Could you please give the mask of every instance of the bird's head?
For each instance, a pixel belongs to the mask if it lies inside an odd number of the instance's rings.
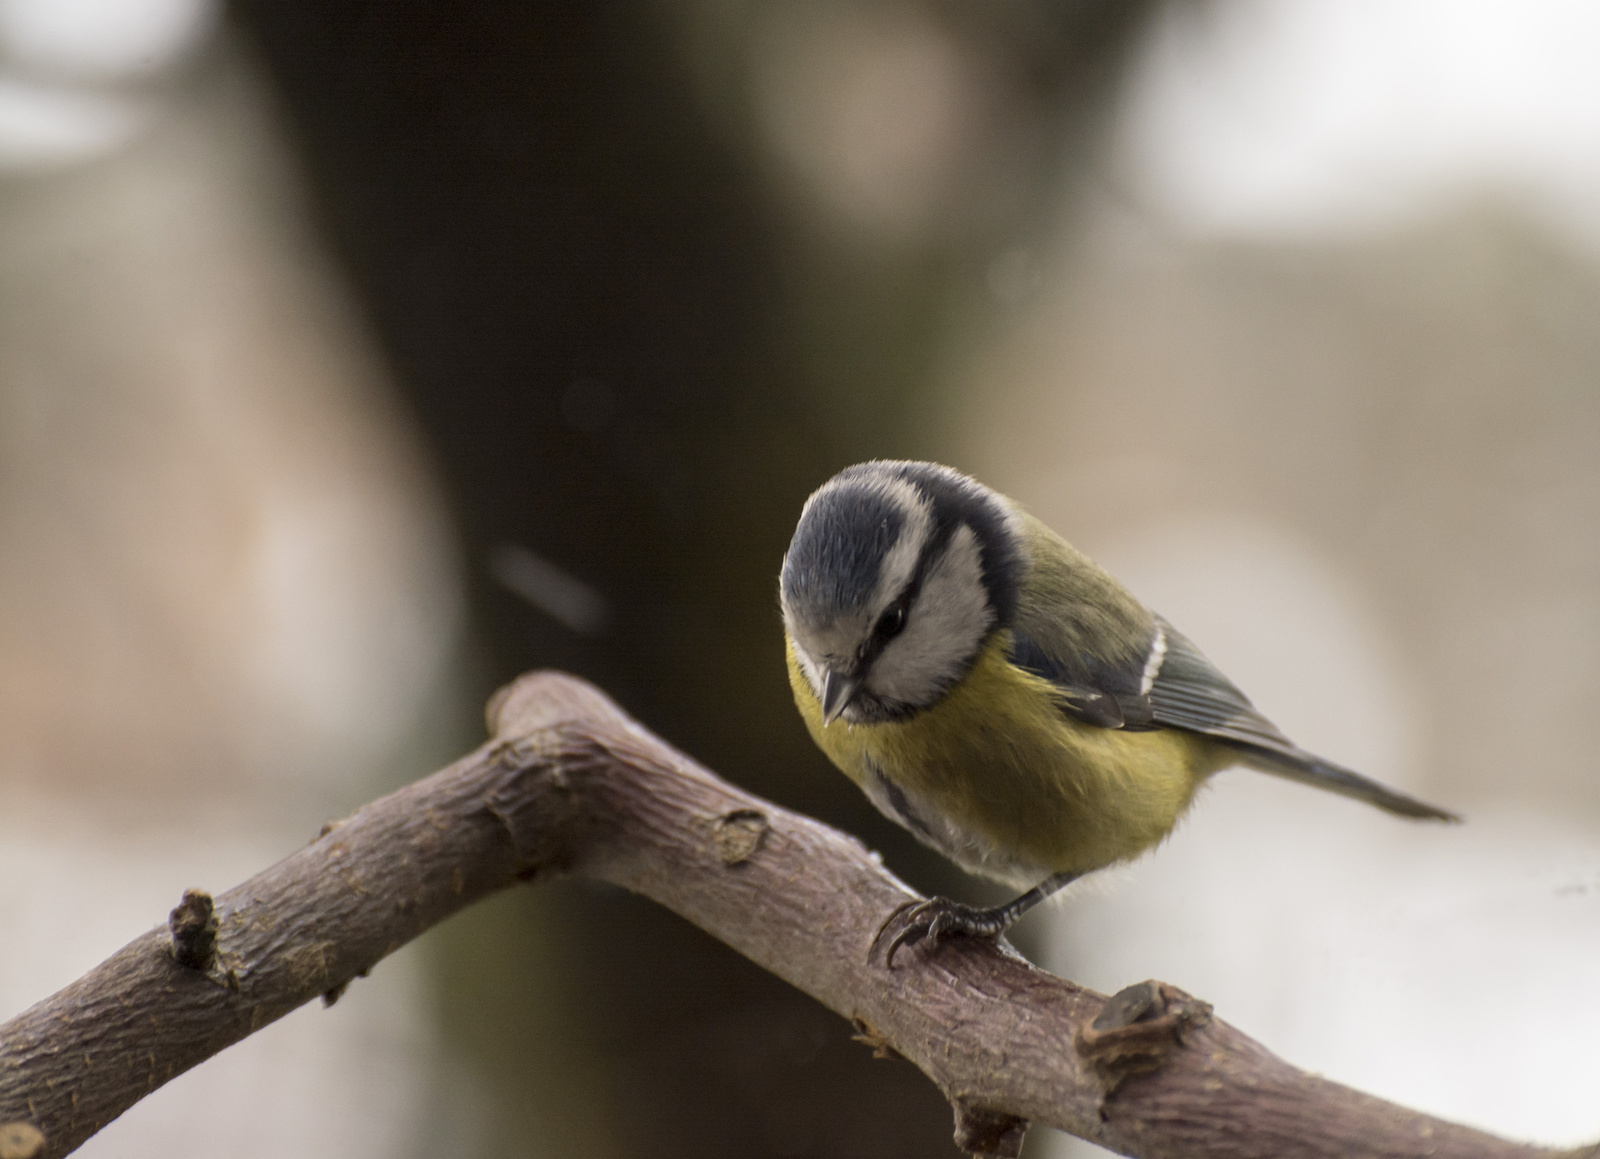
[[[1012,620],[1024,555],[1015,511],[1002,497],[956,471],[930,463],[876,461],[851,467],[832,478],[808,499],[783,564],[779,594],[785,623],[801,668],[821,704],[825,724],[841,717],[852,724],[904,719],[933,704],[965,676],[990,634]]]

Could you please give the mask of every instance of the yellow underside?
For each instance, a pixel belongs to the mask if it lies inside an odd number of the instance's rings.
[[[1080,723],[1062,713],[1053,685],[1010,664],[1008,634],[1000,633],[980,654],[968,676],[935,705],[906,722],[852,726],[839,719],[824,729],[818,701],[788,645],[789,678],[799,709],[816,744],[848,776],[864,789],[872,779],[869,760],[925,814],[931,811],[952,822],[981,855],[958,857],[970,869],[1013,882],[1056,872],[1083,873],[1138,856],[1170,832],[1206,776],[1229,762],[1228,753],[1195,734],[1172,730],[1125,732]]]

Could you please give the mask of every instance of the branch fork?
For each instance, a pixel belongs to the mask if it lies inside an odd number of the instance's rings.
[[[571,873],[623,886],[665,905],[845,1017],[874,1052],[904,1056],[936,1083],[954,1106],[957,1144],[973,1153],[1016,1156],[1030,1121],[1059,1127],[1128,1156],[1301,1159],[1506,1159],[1600,1152],[1553,1152],[1422,1115],[1295,1069],[1211,1014],[1209,1005],[1160,982],[1144,982],[1108,998],[1036,969],[1004,948],[973,938],[913,949],[890,970],[867,952],[889,914],[919,899],[854,838],[735,788],[650,734],[594,687],[560,673],[533,673],[500,691],[488,706],[492,740],[462,761],[362,808],[277,864],[220,896],[189,890],[169,919],[66,988],[0,1027],[0,1159],[46,1159],[67,1154],[145,1094],[318,995],[329,1002],[388,954],[464,906],[515,883]]]

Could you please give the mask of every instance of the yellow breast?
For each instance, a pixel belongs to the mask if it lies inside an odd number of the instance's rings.
[[[823,728],[819,703],[788,644],[789,683],[811,736],[826,755],[885,811],[970,871],[1029,886],[1052,872],[1083,873],[1136,856],[1163,839],[1186,809],[1202,779],[1227,762],[1226,755],[1200,737],[1174,730],[1127,732],[1082,724],[1061,711],[1053,685],[1009,663],[1009,635],[1000,632],[979,656],[969,674],[935,705],[905,722],[853,726],[840,719]],[[896,815],[890,800],[902,802],[920,824]]]

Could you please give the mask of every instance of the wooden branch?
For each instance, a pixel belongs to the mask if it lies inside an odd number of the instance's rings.
[[[1015,1156],[1028,1120],[1056,1126],[1130,1156],[1304,1159],[1350,1155],[1458,1159],[1556,1154],[1413,1112],[1295,1069],[1211,1015],[1208,1005],[1161,983],[1141,983],[1107,1000],[987,944],[961,941],[902,953],[889,971],[873,939],[888,915],[918,898],[856,840],[723,783],[632,721],[598,690],[569,676],[527,675],[497,695],[488,710],[494,739],[466,759],[360,810],[275,866],[215,899],[191,890],[165,924],[131,943],[76,982],[0,1027],[0,1159],[63,1156],[139,1099],[172,1078],[320,994],[329,1001],[388,954],[455,911],[512,883],[570,872],[622,885],[667,906],[849,1019],[867,1044],[905,1056],[937,1083],[956,1109],[956,1141],[969,1150]]]

